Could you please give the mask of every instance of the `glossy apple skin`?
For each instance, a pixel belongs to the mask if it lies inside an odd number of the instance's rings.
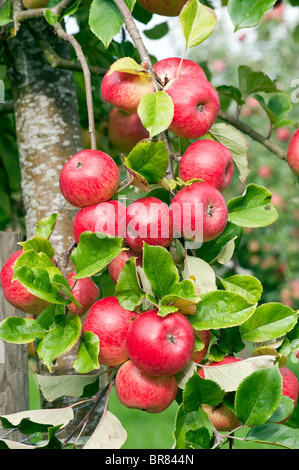
[[[281,374],[282,378],[282,395],[290,397],[293,401],[295,407],[298,401],[299,387],[298,380],[296,376],[289,368],[285,367],[280,367],[279,370]],[[287,419],[281,421],[280,423],[285,422],[289,417],[285,418]]]
[[[124,237],[126,233],[126,206],[117,200],[113,200],[85,207],[80,209],[76,214],[73,221],[73,238],[78,245],[81,233],[88,231],[95,233],[96,231],[114,236]]]
[[[175,57],[159,60],[153,67],[153,71],[156,73],[163,85],[166,85],[166,83],[176,78],[179,71],[179,76],[186,75],[193,75],[199,79],[206,79],[206,76],[203,70],[196,62],[186,59],[181,60],[181,58]]]
[[[101,151],[85,149],[81,151],[72,157],[63,167],[60,176],[59,183],[61,192],[66,200],[71,204],[77,207],[83,207],[102,202],[108,201],[114,196],[118,189],[120,181],[120,177],[118,167],[112,158],[107,154]]]
[[[165,1],[157,0],[137,0],[148,12],[164,16],[178,16],[182,8],[186,4],[187,0],[163,0]]]
[[[203,349],[199,351],[193,352],[191,359],[192,360],[197,364],[201,363],[201,362],[205,357],[207,353],[210,341],[210,330],[204,330],[200,331],[195,331],[195,335],[196,335],[203,341],[204,345]]]
[[[178,386],[174,376],[162,376],[164,377],[151,376],[142,372],[133,364],[131,360],[127,360],[118,370],[115,381],[115,390],[120,403],[129,408],[139,409],[151,413],[159,413],[168,408],[175,399],[178,390]]]
[[[225,190],[231,182],[234,170],[234,164],[232,155],[228,148],[219,142],[211,140],[204,139],[195,142],[190,145],[182,156],[179,166],[179,177],[184,181],[188,181],[194,178],[198,178],[201,179],[215,187],[221,192]]]
[[[89,308],[96,302],[100,295],[100,290],[91,278],[77,279],[78,280],[73,279],[77,272],[73,271],[68,275],[67,280],[69,284],[72,289],[72,293],[81,305],[81,307],[76,307],[73,302],[69,305],[69,309],[73,314],[77,314],[81,316],[86,313]]]
[[[44,300],[37,297],[32,294],[17,280],[12,281],[13,276],[14,274],[13,267],[16,261],[22,254],[23,250],[21,249],[12,254],[8,259],[3,266],[1,271],[0,276],[1,285],[4,296],[9,303],[17,309],[25,313],[36,315],[40,313],[47,308],[50,304]]]
[[[143,372],[150,375],[157,376],[174,375],[183,369],[187,364],[191,358],[194,349],[195,337],[192,326],[185,316],[176,312],[163,317],[159,315],[156,310],[149,310],[140,314],[134,319],[129,328],[126,339],[129,356],[135,366]]]
[[[185,239],[206,242],[214,239],[222,233],[226,225],[228,216],[228,211],[225,200],[220,192],[213,186],[207,183],[201,182],[197,182],[182,189],[176,194],[171,203],[170,208],[173,218],[173,223],[174,229],[177,233],[182,235]],[[200,226],[202,221],[202,227]]]
[[[98,358],[100,364],[110,366],[114,366],[124,363],[128,358],[128,352],[126,342],[126,335],[132,319],[136,314],[136,312],[132,312],[124,309],[119,303],[115,296],[110,296],[99,300],[91,307],[84,323],[83,332],[91,331],[97,335],[100,341],[100,350]]]
[[[109,113],[108,130],[108,136],[110,141],[113,146],[119,150],[124,153],[129,153],[141,140],[149,138],[149,134],[142,124],[138,114],[129,114],[122,111],[116,108],[115,108]]]
[[[46,7],[49,1],[50,0],[22,0],[24,7],[27,9],[43,8]]]
[[[174,105],[174,116],[169,128],[174,134],[180,137],[190,139],[196,139],[201,137],[207,133],[216,120],[220,107],[220,103],[219,96],[216,90],[209,81],[190,74],[191,75],[182,75],[172,80],[164,87],[163,91],[171,97]]]
[[[134,250],[141,253],[143,246],[143,242],[145,242],[149,245],[168,247],[173,240],[173,232],[172,217],[168,205],[157,198],[153,197],[145,197],[137,200],[130,204],[127,209],[127,229],[126,240],[129,246]]]
[[[292,136],[288,146],[287,153],[287,161],[289,166],[295,175],[299,177],[299,129],[297,129]]]
[[[114,284],[117,284],[118,279],[121,271],[125,264],[130,258],[134,257],[138,258],[136,260],[137,267],[142,265],[142,258],[140,254],[131,249],[123,251],[118,255],[109,263],[108,267],[108,271],[111,278]]]
[[[153,93],[155,90],[154,86],[151,80],[145,77],[139,75],[128,73],[115,71],[110,74],[108,70],[102,79],[101,90],[102,99],[113,106],[118,108],[128,113],[137,113],[137,110],[141,97],[149,93]]]

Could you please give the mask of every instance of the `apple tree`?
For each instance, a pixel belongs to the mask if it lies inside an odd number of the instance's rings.
[[[202,67],[195,61],[186,59],[188,52],[206,41],[217,29],[217,15],[212,1],[187,0],[167,2],[168,10],[160,10],[164,3],[151,0],[94,0],[90,2],[50,0],[46,5],[39,1],[11,7],[8,0],[0,12],[0,20],[6,34],[13,25],[12,39],[6,35],[5,46],[16,39],[26,25],[52,68],[70,69],[79,74],[77,81],[79,106],[85,106],[84,122],[90,139],[84,149],[76,148],[55,174],[55,185],[74,213],[71,231],[65,227],[70,246],[57,255],[55,235],[58,226],[64,228],[59,210],[51,211],[37,222],[12,259],[8,259],[1,272],[1,283],[6,300],[27,315],[6,318],[0,325],[0,339],[17,344],[33,343],[39,360],[50,373],[37,376],[42,396],[50,403],[62,397],[74,398],[73,406],[36,410],[0,417],[4,428],[16,428],[25,433],[48,432],[48,441],[39,445],[49,448],[121,448],[126,440],[126,432],[118,418],[109,411],[109,399],[113,386],[120,402],[127,407],[157,414],[176,402],[177,412],[173,427],[174,449],[219,449],[228,441],[232,447],[238,430],[247,429],[242,441],[292,448],[299,448],[298,421],[298,380],[286,366],[287,360],[298,348],[298,311],[278,301],[261,302],[263,287],[257,276],[239,273],[223,277],[222,269],[238,250],[245,229],[261,229],[275,223],[278,217],[269,188],[255,183],[247,184],[249,137],[285,162],[291,172],[298,176],[299,154],[297,122],[289,122],[295,130],[287,151],[240,119],[242,107],[250,96],[258,94],[273,129],[285,124],[285,96],[271,77],[244,64],[238,70],[239,86],[213,86]],[[144,24],[155,14],[177,17],[185,47],[184,56],[156,60],[146,48],[139,23]],[[228,0],[227,9],[235,31],[257,26],[276,1],[260,2]],[[86,401],[89,411],[62,441],[58,432],[73,421],[75,407]],[[52,375],[56,362],[73,350],[72,373]],[[52,49],[49,39],[52,35],[71,46],[71,57]],[[104,409],[91,435],[83,435],[86,425],[104,400]],[[235,173],[242,183],[242,191],[226,199],[225,191]],[[79,34],[69,34],[64,27],[65,16],[77,18]],[[96,132],[96,118],[104,122],[100,138]],[[47,33],[33,27],[36,20],[42,21]],[[164,35],[166,26],[160,25],[152,35]],[[1,446],[10,448],[9,440],[1,439]],[[113,138],[115,143],[114,152],[108,152]]]

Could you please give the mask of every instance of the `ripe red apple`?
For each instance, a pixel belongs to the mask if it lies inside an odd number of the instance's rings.
[[[113,71],[110,75],[108,70],[103,78],[101,86],[101,91],[102,99],[108,103],[128,113],[137,113],[137,110],[141,97],[149,93],[153,93],[155,89],[151,79],[143,76],[124,72]]]
[[[13,267],[17,259],[22,255],[23,251],[24,250],[20,249],[10,256],[3,266],[1,271],[0,276],[1,285],[4,296],[7,301],[17,309],[23,312],[35,315],[40,313],[47,308],[50,304],[46,301],[37,297],[29,292],[18,280],[12,280],[14,273]]]
[[[156,310],[148,310],[138,315],[133,321],[129,327],[126,340],[129,357],[138,369],[147,374],[157,376],[174,375],[183,369],[187,364],[191,358],[194,349],[195,337],[193,329],[190,323],[186,317],[180,313],[175,312],[163,317],[158,314]]]
[[[80,209],[76,214],[73,221],[73,238],[78,245],[81,233],[87,231],[103,233],[118,237],[124,237],[126,233],[126,206],[117,200],[111,200],[109,201],[88,206]]]
[[[171,405],[175,398],[178,390],[178,386],[174,376],[162,376],[160,377],[148,375],[142,372],[129,360],[118,369],[115,381],[115,390],[120,403],[129,408],[133,408],[143,410],[150,413],[158,413],[163,411]]]
[[[156,74],[160,80],[163,85],[165,85],[177,77],[178,73],[180,76],[185,75],[193,75],[199,79],[206,79],[206,76],[202,68],[195,62],[191,60],[178,58],[179,57],[171,57],[159,61],[153,66],[153,70]]]
[[[220,192],[213,186],[204,182],[196,182],[182,189],[176,194],[171,203],[170,207],[173,217],[173,222],[174,230],[183,237],[188,240],[202,241],[204,242],[212,240],[221,234],[226,226],[228,215],[228,211],[225,200]]]
[[[137,200],[130,204],[127,209],[127,229],[126,240],[129,246],[134,250],[141,253],[143,246],[143,242],[145,242],[149,245],[157,245],[167,247],[170,245],[173,239],[173,232],[172,217],[168,205],[157,198],[153,197],[145,197]]]
[[[281,141],[285,141],[289,140],[289,139],[291,135],[290,130],[286,127],[279,127],[276,131],[276,135],[277,139]]]
[[[181,75],[171,81],[164,87],[163,91],[171,97],[174,105],[174,116],[169,128],[177,136],[190,139],[196,139],[206,134],[214,123],[217,117],[220,107],[220,101],[219,96],[216,90],[208,80],[191,75]]]
[[[148,12],[164,16],[178,16],[182,8],[186,4],[187,0],[163,0],[165,1],[157,0],[137,0]]]
[[[115,296],[110,296],[99,300],[92,305],[86,318],[83,328],[83,333],[90,331],[98,336],[100,343],[100,350],[98,359],[100,364],[105,365],[113,366],[121,364],[128,359],[128,352],[126,342],[126,337],[128,329],[134,316],[136,316],[136,312],[132,312],[125,309],[121,306]]]
[[[117,108],[113,108],[109,114],[108,131],[108,136],[110,141],[112,145],[124,153],[129,153],[135,146],[141,140],[149,138],[149,134],[142,124],[140,119],[137,113],[133,114],[129,114],[122,111]]]
[[[299,177],[299,129],[297,129],[292,136],[288,146],[287,155],[287,160],[288,164],[295,175]]]
[[[87,149],[81,151],[72,157],[63,167],[60,176],[59,183],[62,194],[69,203],[77,207],[83,207],[107,201],[114,196],[119,186],[120,178],[118,167],[112,158],[107,154],[101,151]]]
[[[183,181],[187,181],[196,178],[202,179],[206,182],[217,188],[221,193],[227,188],[231,181],[234,169],[234,164],[232,155],[228,148],[219,142],[205,139],[194,142],[187,148],[181,159],[179,166],[179,176]]]
[[[197,336],[203,341],[204,345],[203,349],[199,351],[193,352],[191,359],[197,364],[201,363],[201,362],[205,357],[209,346],[210,340],[210,330],[203,330],[201,331],[195,331],[195,335]]]
[[[50,0],[22,0],[23,4],[26,9],[31,9],[42,8],[46,7],[49,1]]]
[[[125,264],[127,260],[133,257],[136,257],[136,264],[140,266],[142,265],[142,258],[140,254],[131,249],[123,251],[118,255],[109,263],[108,267],[108,271],[111,278],[114,284],[116,284],[118,280],[121,271]]]
[[[73,302],[69,306],[70,311],[74,314],[81,316],[96,302],[100,295],[100,290],[97,285],[93,282],[91,278],[87,278],[79,279],[75,280],[74,277],[77,272],[73,271],[68,275],[67,279],[69,284],[72,289],[72,293],[79,303],[80,303],[81,307],[76,307]]]
[[[298,399],[299,387],[298,380],[296,376],[289,368],[285,367],[280,367],[279,370],[282,376],[283,386],[282,391],[282,395],[290,397],[293,401],[295,407],[297,403]]]

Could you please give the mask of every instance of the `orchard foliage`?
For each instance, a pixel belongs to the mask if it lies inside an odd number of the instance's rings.
[[[222,269],[232,258],[237,251],[246,229],[261,229],[277,222],[278,214],[271,200],[272,194],[266,187],[253,183],[246,185],[249,169],[247,156],[249,142],[235,122],[221,119],[222,113],[219,117],[201,137],[221,143],[231,152],[240,181],[246,186],[244,191],[225,201],[228,213],[226,226],[219,236],[198,246],[182,237],[174,239],[169,247],[156,246],[143,242],[142,264],[133,256],[125,262],[114,288],[114,294],[122,307],[137,314],[155,308],[161,317],[186,310],[186,317],[196,333],[209,330],[211,334],[208,352],[201,364],[205,373],[205,379],[198,374],[199,365],[190,359],[186,367],[175,375],[178,391],[176,396],[177,412],[175,424],[171,422],[176,449],[208,449],[221,447],[227,436],[233,438],[234,429],[221,435],[209,420],[204,406],[219,408],[223,402],[235,415],[241,427],[251,426],[243,440],[299,449],[298,409],[290,398],[283,394],[283,380],[279,371],[299,347],[298,311],[278,301],[262,303],[263,286],[258,278],[250,274],[221,275]],[[69,311],[70,304],[80,307],[70,285],[56,263],[51,238],[59,213],[53,213],[38,223],[34,237],[22,243],[23,252],[14,266],[14,277],[33,295],[48,302],[49,306],[36,317],[9,317],[0,324],[0,339],[19,344],[34,342],[38,357],[50,372],[57,359],[77,347],[77,356],[73,363],[74,375],[56,377],[38,375],[41,393],[49,403],[62,396],[76,397],[79,401],[98,392],[102,370],[98,359],[102,344],[96,334],[89,331],[83,333],[84,317]],[[169,206],[175,194],[199,180],[184,181],[178,177],[180,155],[195,140],[177,136],[171,129],[175,109],[171,96],[160,86],[156,90],[143,96],[136,111],[150,138],[141,140],[132,150],[115,158],[122,173],[122,181],[112,200],[120,198],[129,207],[132,194],[135,200],[147,196],[158,198]],[[117,43],[115,36],[128,27],[116,2],[109,0],[93,0],[88,8],[79,1],[72,1],[64,15],[76,15],[80,29],[77,40],[82,41],[91,65],[104,63],[107,70],[153,79],[150,64],[144,65],[140,52],[127,39]],[[255,96],[265,111],[272,128],[278,128],[285,124],[291,108],[289,97],[280,90],[277,83],[263,72],[254,70],[245,64],[238,68],[238,88],[227,84],[216,87],[220,100],[224,99],[239,110],[250,96]],[[70,251],[70,257],[75,269],[75,280],[91,278],[104,296],[103,279],[112,260],[128,249],[125,238],[87,229]],[[16,428],[27,434],[48,431],[48,440],[44,447],[62,448],[63,444],[55,434],[73,419],[72,408],[33,411],[0,417],[3,427]],[[217,29],[217,17],[211,1],[188,0],[178,16],[186,52],[204,42]],[[227,9],[235,30],[257,26],[276,1],[261,2],[229,0]],[[116,417],[107,410],[95,432],[85,444],[85,448],[105,448],[109,439],[109,425],[115,429],[113,447],[121,447],[126,439],[126,432]],[[135,19],[146,25],[153,15],[133,0],[126,0],[126,4]],[[95,106],[99,108],[98,118],[110,111],[109,105],[100,99],[100,78],[97,78]],[[59,2],[50,0],[44,17],[53,26],[59,19],[53,9]],[[208,361],[221,362],[225,357],[237,355],[244,360],[230,364],[208,367]],[[12,22],[8,2],[0,14],[0,25]],[[159,38],[168,32],[162,23],[145,35]],[[193,352],[203,351],[205,345],[198,333]],[[106,394],[120,366],[116,366],[107,380]],[[104,138],[99,144],[104,151],[108,149]],[[10,445],[1,439],[3,449]],[[289,125],[297,126],[296,122],[288,120]]]

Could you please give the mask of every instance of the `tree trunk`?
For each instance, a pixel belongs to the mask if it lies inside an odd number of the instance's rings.
[[[82,149],[81,135],[76,94],[72,72],[65,70],[56,70],[50,66],[25,25],[22,24],[16,36],[7,41],[7,51],[9,58],[8,73],[13,93],[18,147],[22,179],[22,191],[26,214],[26,239],[30,238],[34,235],[37,222],[41,219],[55,212],[60,214],[56,227],[51,239],[55,252],[58,256],[70,247],[72,240],[72,220],[76,209],[65,201],[59,189],[59,177],[61,169],[71,156]],[[42,19],[32,21],[31,25],[44,34],[51,45],[61,57],[69,58],[68,44],[56,36],[53,29]],[[76,373],[72,366],[75,357],[74,350],[55,361],[51,375],[64,375]],[[43,401],[43,407],[61,407],[69,405],[73,400],[59,399],[51,404]],[[78,419],[85,415],[89,405],[77,409]],[[99,420],[95,414],[94,422],[85,430],[88,435]],[[39,373],[50,374],[41,366]]]

